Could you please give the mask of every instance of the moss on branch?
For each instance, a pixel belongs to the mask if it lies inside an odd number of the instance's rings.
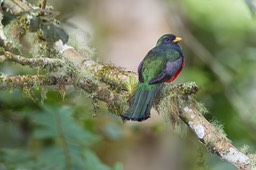
[[[65,85],[69,85],[71,84],[71,80],[66,77],[68,76],[64,76],[48,75],[49,76],[43,75],[33,75],[17,76],[13,76],[1,75],[0,78],[0,89],[6,89],[21,88],[26,87],[45,86],[49,86],[58,85],[60,82]]]
[[[8,61],[12,61],[18,63],[22,65],[27,65],[31,67],[37,67],[53,69],[57,67],[63,67],[64,65],[64,64],[63,60],[59,59],[49,58],[42,57],[40,58],[28,58],[18,55],[16,55],[10,52],[6,51],[4,51],[2,55],[0,57],[0,62]]]

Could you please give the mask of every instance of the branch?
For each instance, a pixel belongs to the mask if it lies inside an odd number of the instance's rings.
[[[16,55],[10,52],[6,51],[3,55],[0,56],[0,62],[3,62],[8,60],[11,61],[18,63],[22,65],[27,65],[31,67],[37,67],[39,66],[43,68],[48,67],[53,68],[60,67],[64,66],[64,64],[63,60],[59,59],[51,58],[39,57],[41,58],[28,58],[18,55]]]
[[[3,2],[3,7],[6,8],[7,12],[9,12],[15,15],[25,12],[30,11],[32,9],[30,5],[25,1],[15,0],[3,0],[0,2]]]
[[[210,123],[203,117],[201,112],[196,108],[194,104],[189,101],[183,101],[185,105],[182,107],[182,111],[180,115],[180,116],[184,122],[188,125],[197,136],[198,138],[203,144],[211,153],[216,154],[222,158],[222,159],[227,161],[236,166],[237,168],[245,170],[246,169],[250,169],[250,161],[249,157],[240,151],[230,143],[230,140],[228,140],[223,132],[221,131]]]
[[[163,98],[160,102],[158,106],[158,110],[162,113],[170,114],[179,116],[182,121],[194,132],[201,143],[206,147],[208,151],[221,157],[222,159],[227,161],[234,165],[239,169],[246,170],[251,168],[250,159],[247,155],[238,150],[235,146],[232,145],[230,141],[226,136],[222,129],[221,129],[207,121],[203,115],[205,108],[201,105],[196,102],[191,96],[180,94],[183,90],[182,88],[190,89],[195,92],[196,86],[193,84],[182,84],[179,91],[175,91],[173,95],[169,95]],[[173,121],[172,117],[169,118]],[[166,111],[166,106],[168,106]]]
[[[91,94],[95,95],[98,99],[107,103],[109,110],[113,113],[119,114],[128,108],[127,100],[132,92],[131,87],[136,86],[137,81],[133,81],[138,77],[135,73],[126,71],[124,69],[109,65],[103,65],[94,61],[88,56],[83,56],[74,47],[62,43],[62,41],[57,41],[55,44],[55,48],[62,57],[63,65],[67,67],[69,71],[64,72],[69,80],[68,83],[83,89]],[[191,95],[197,92],[197,86],[193,83],[186,83],[172,86],[166,86],[160,96],[158,101],[155,102],[155,106],[161,114],[167,113],[171,120],[181,119],[197,136],[202,143],[208,150],[210,152],[217,155],[240,169],[245,170],[253,168],[253,160],[233,146],[226,136],[224,132],[210,123],[204,118],[202,113],[204,112],[201,106],[193,99]],[[45,76],[38,78],[38,76],[31,76],[29,80],[34,80],[32,81],[28,81],[24,78],[28,76],[0,76],[0,87],[2,86],[6,88],[14,82],[17,87],[21,87],[28,83],[32,85],[36,84],[43,85],[52,85],[57,84],[58,81],[64,81],[61,79],[56,79],[56,77],[51,77]],[[12,9],[13,13],[25,12],[31,10],[31,5],[17,0],[4,0],[4,7]],[[14,7],[13,2],[20,4]]]
[[[65,84],[66,85],[70,85],[71,83],[70,79],[66,76],[58,76],[54,75],[50,76],[40,75],[35,75],[17,76],[7,76],[4,75],[0,76],[0,89],[22,88],[24,87],[43,86],[48,86],[57,85],[61,82]]]
[[[71,66],[73,71],[73,75],[77,77],[74,85],[79,87],[90,93],[93,93],[94,96],[100,100],[106,102],[110,112],[117,114],[124,112],[127,107],[127,99],[128,95],[127,92],[123,91],[112,90],[110,89],[108,85],[114,86],[118,89],[118,87],[125,87],[125,83],[129,76],[136,76],[134,73],[128,72],[116,67],[112,66],[102,65],[97,63],[91,59],[87,57],[82,55],[72,47],[62,43],[62,41],[57,41],[55,47],[56,49],[67,63]],[[109,82],[109,84],[107,85],[103,82]]]

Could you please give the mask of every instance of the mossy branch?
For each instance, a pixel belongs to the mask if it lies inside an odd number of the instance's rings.
[[[161,100],[158,106],[158,109],[160,113],[168,115],[171,122],[177,123],[179,117],[196,135],[199,141],[206,147],[208,151],[221,157],[222,159],[227,161],[234,165],[238,168],[244,170],[250,169],[254,166],[252,162],[254,159],[250,159],[248,155],[239,151],[236,147],[232,145],[230,140],[226,136],[225,132],[221,128],[214,124],[207,121],[203,115],[206,110],[203,105],[194,100],[190,95],[182,93],[178,91],[174,91],[174,95],[168,95]],[[196,90],[196,86],[190,83],[182,85],[188,90],[188,87],[193,87],[191,89],[194,93]]]
[[[49,60],[43,52],[40,56],[42,56],[42,60],[37,58],[30,59],[13,54],[8,57],[4,55],[5,59],[8,59],[18,63],[27,65],[32,67],[35,66],[44,67],[44,60],[56,66],[61,66],[65,69],[58,70],[50,75],[18,76],[0,76],[0,89],[17,87],[39,85],[37,86],[56,85],[60,84],[64,85],[74,85],[75,87],[83,89],[89,93],[92,94],[98,99],[107,103],[109,111],[118,115],[124,112],[128,106],[127,98],[132,94],[137,83],[137,76],[135,73],[126,71],[122,68],[119,68],[112,65],[103,65],[96,62],[89,57],[81,54],[73,47],[66,44],[59,40],[53,46],[58,55],[54,57],[54,53]],[[195,83],[183,83],[185,84],[173,85],[167,85],[162,92],[159,98],[155,103],[155,108],[162,114],[167,114],[172,122],[176,123],[181,120],[193,131],[201,142],[208,150],[210,152],[219,156],[224,160],[229,162],[238,168],[245,170],[255,168],[256,157],[255,154],[248,155],[243,153],[233,146],[221,129],[208,122],[204,117],[202,113],[205,111],[204,107],[194,100],[192,96],[198,90]],[[3,3],[3,7],[15,14],[25,13],[38,8],[23,1],[15,0],[5,0]],[[36,19],[28,14],[27,14],[25,22],[26,28],[31,28],[30,23],[30,19]],[[41,15],[47,15],[44,13],[38,13]],[[30,30],[26,30],[21,34],[23,34]],[[42,41],[36,41],[41,45]],[[7,39],[9,38],[7,34]]]
[[[70,80],[67,76],[49,75],[28,75],[20,76],[16,75],[14,76],[8,75],[10,76],[5,75],[1,75],[0,78],[0,89],[8,89],[30,87],[47,86],[54,86],[58,85],[61,81],[61,83],[67,85],[71,85],[71,81],[68,80]]]
[[[53,68],[60,67],[64,66],[64,64],[63,60],[59,59],[51,58],[42,57],[34,58],[27,58],[20,55],[16,55],[13,53],[6,51],[4,51],[0,57],[0,63],[6,61],[10,61],[21,64],[22,66],[27,65],[31,67],[49,68]]]

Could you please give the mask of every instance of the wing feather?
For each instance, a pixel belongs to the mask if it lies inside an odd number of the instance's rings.
[[[154,78],[149,81],[149,84],[154,84],[161,83],[167,81],[173,77],[181,68],[182,70],[182,58],[178,58],[180,59],[173,61],[169,61],[167,62],[164,70],[158,75]]]

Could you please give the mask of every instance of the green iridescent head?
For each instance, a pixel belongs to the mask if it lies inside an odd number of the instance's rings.
[[[172,34],[166,34],[162,36],[162,38],[161,36],[157,42],[156,46],[157,46],[161,44],[176,44],[182,40],[183,39]]]

